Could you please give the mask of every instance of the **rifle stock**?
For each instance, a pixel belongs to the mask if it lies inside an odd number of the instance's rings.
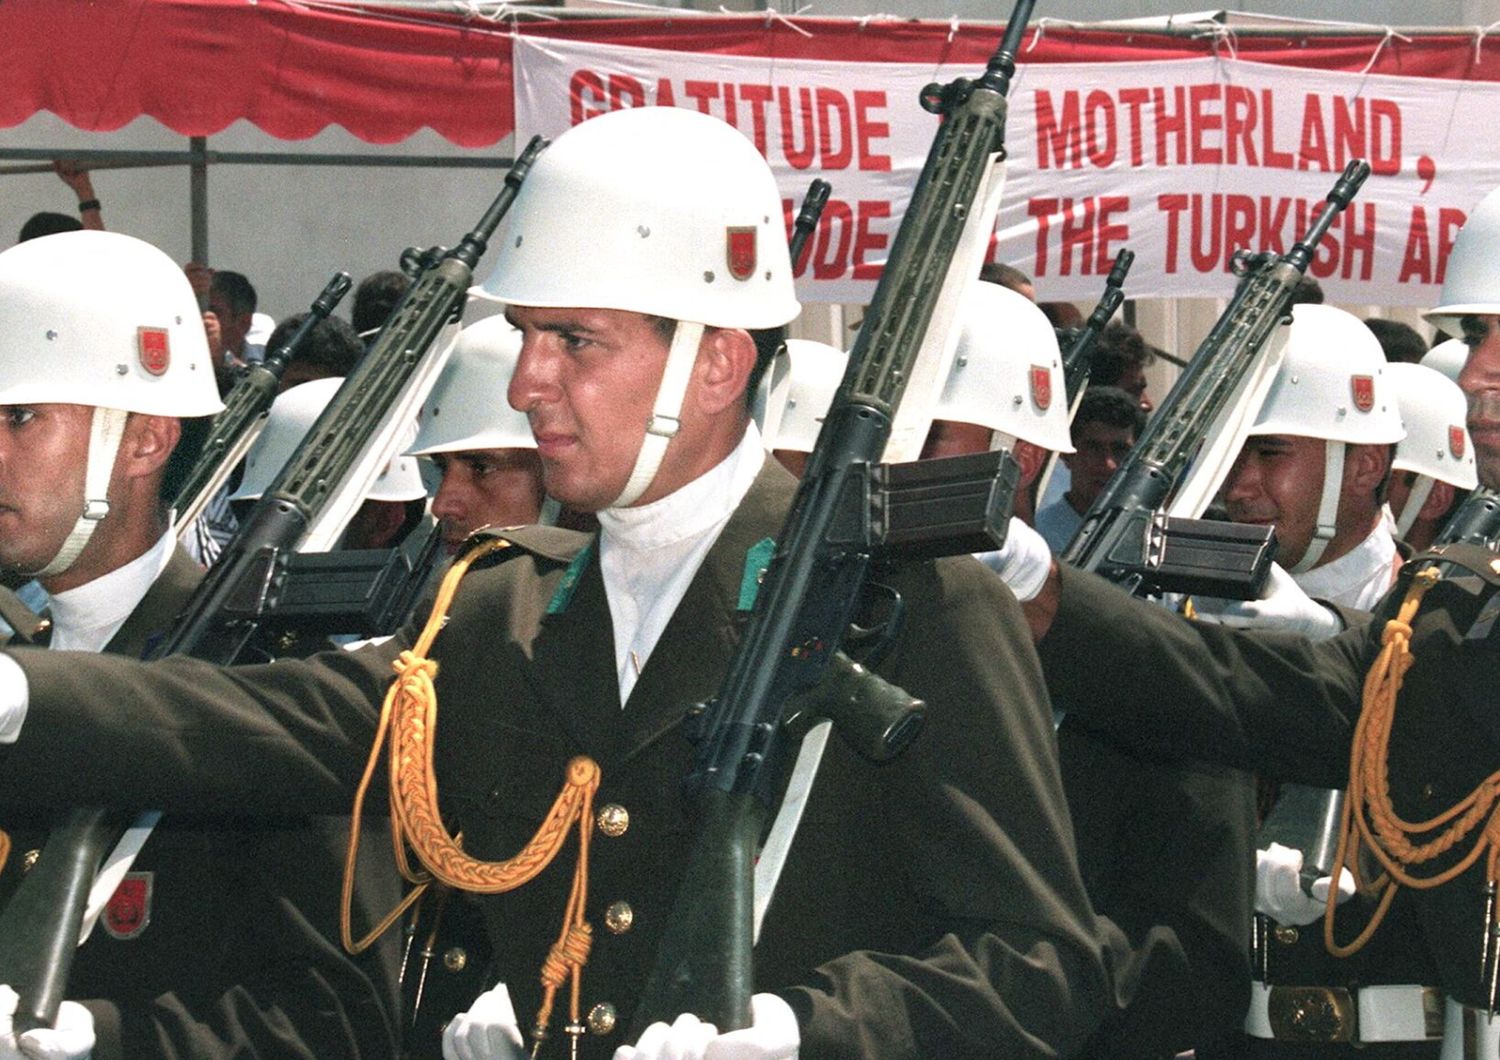
[[[925,88],[922,106],[944,116],[850,356],[849,366],[815,445],[748,623],[716,698],[702,709],[700,745],[685,789],[696,810],[696,833],[687,871],[635,1015],[635,1034],[653,1022],[691,1011],[724,1031],[747,1026],[753,977],[750,961],[753,933],[752,863],[785,753],[780,721],[787,701],[816,685],[836,655],[862,591],[874,548],[861,527],[871,488],[871,468],[880,462],[902,396],[950,267],[994,157],[1003,154],[1007,91],[1034,0],[1018,0],[999,48],[979,79]]]

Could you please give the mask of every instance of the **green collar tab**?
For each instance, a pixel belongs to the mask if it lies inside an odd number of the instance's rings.
[[[775,550],[774,539],[767,537],[758,542],[747,550],[738,601],[738,610],[744,612],[752,610],[765,574]]]
[[[577,555],[568,566],[546,609],[546,615],[556,615],[565,612],[569,606],[576,591],[578,583],[593,553],[597,539],[590,541]]]

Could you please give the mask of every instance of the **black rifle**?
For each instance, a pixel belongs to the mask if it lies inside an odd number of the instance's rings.
[[[232,473],[255,439],[257,426],[267,415],[277,393],[282,375],[286,367],[308,339],[316,325],[327,318],[351,287],[349,273],[336,272],[313,303],[305,319],[283,344],[268,354],[262,362],[252,364],[240,377],[224,400],[224,409],[214,420],[210,432],[194,465],[184,481],[173,503],[177,524],[180,530],[192,523]]]
[[[1319,242],[1339,213],[1350,203],[1371,170],[1367,162],[1355,159],[1346,167],[1305,236],[1284,255],[1237,253],[1233,265],[1242,280],[1224,313],[1202,343],[1127,457],[1089,509],[1080,528],[1061,558],[1065,563],[1096,572],[1137,593],[1165,590],[1205,591],[1169,579],[1172,531],[1189,525],[1196,538],[1190,563],[1197,571],[1221,566],[1217,557],[1205,561],[1203,549],[1214,525],[1201,520],[1166,520],[1160,513],[1184,478],[1203,441],[1235,397],[1237,388],[1254,366],[1261,349],[1289,315],[1294,288],[1311,263]],[[1245,578],[1241,592],[1217,580],[1206,591],[1211,594],[1253,596],[1268,570],[1274,544],[1268,534],[1262,547],[1242,539],[1232,543],[1221,567],[1240,569]]]
[[[255,631],[257,616],[274,603],[288,559],[309,526],[349,475],[370,438],[446,325],[460,316],[478,262],[544,143],[535,137],[506,176],[504,189],[458,247],[441,255],[417,278],[377,341],[343,385],[256,506],[150,658],[181,654],[225,664],[231,663]],[[87,896],[101,857],[118,839],[127,815],[89,808],[72,810],[61,828],[54,831],[32,871],[24,878],[0,918],[0,978],[22,995],[15,1017],[17,1032],[54,1024],[76,947]]]
[[[815,231],[828,200],[831,190],[830,183],[819,178],[811,182],[794,223],[789,243],[789,254],[792,267],[795,272],[806,245]]]
[[[183,653],[226,664],[233,662],[260,614],[274,603],[288,558],[317,515],[361,456],[371,433],[384,418],[444,328],[460,316],[473,271],[543,144],[537,137],[519,158],[506,177],[506,186],[473,231],[419,275],[369,351],[341,387],[242,524],[239,531],[155,653],[155,657]]]
[[[883,515],[871,476],[885,449],[895,413],[992,157],[1003,152],[1008,90],[1018,48],[1035,0],[1018,0],[999,48],[980,78],[924,88],[922,106],[944,116],[799,488],[748,622],[718,694],[700,713],[701,737],[685,790],[696,811],[694,843],[685,875],[636,1015],[636,1034],[650,1023],[690,1011],[726,1030],[747,1026],[752,987],[753,862],[787,749],[781,723],[787,703],[818,684],[833,664],[861,598],[872,561],[880,549]],[[897,711],[883,738],[895,747],[911,737],[917,714]],[[899,689],[860,675],[874,696],[912,703]]]
[[[1093,353],[1101,334],[1124,299],[1123,284],[1134,260],[1134,252],[1123,248],[1118,254],[1105,283],[1105,291],[1091,314],[1080,328],[1057,331],[1059,342],[1063,349],[1062,359],[1066,396],[1070,410],[1076,410],[1077,402],[1086,386],[1091,372]]]
[[[1459,543],[1482,545],[1493,550],[1500,539],[1500,493],[1487,487],[1481,486],[1474,489],[1449,519],[1433,542],[1433,547]]]

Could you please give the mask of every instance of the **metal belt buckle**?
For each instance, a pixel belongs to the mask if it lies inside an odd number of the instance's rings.
[[[1312,986],[1272,986],[1268,1000],[1268,1018],[1275,1040],[1294,1042],[1346,1042],[1355,1040],[1357,1023],[1355,1001],[1347,988]]]

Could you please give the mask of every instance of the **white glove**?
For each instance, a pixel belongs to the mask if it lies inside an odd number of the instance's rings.
[[[751,999],[752,1027],[720,1035],[713,1024],[705,1023],[690,1014],[681,1014],[671,1026],[660,1022],[648,1026],[635,1046],[623,1046],[616,1050],[613,1060],[796,1060],[801,1038],[795,1015],[787,1002],[775,994],[756,994]]]
[[[1343,625],[1337,613],[1310,598],[1281,566],[1273,563],[1262,597],[1252,601],[1231,601],[1212,598],[1192,598],[1199,620],[1231,626],[1274,629],[1301,634],[1315,640],[1327,639],[1342,631]]]
[[[1272,842],[1268,849],[1257,850],[1256,881],[1256,910],[1281,924],[1299,926],[1312,923],[1323,916],[1333,879],[1329,876],[1320,877],[1311,886],[1311,896],[1303,890],[1301,875],[1303,856],[1301,851]],[[1347,869],[1340,869],[1337,903],[1346,902],[1356,892],[1353,877]]]
[[[1000,550],[976,554],[977,558],[998,575],[1011,589],[1017,599],[1023,602],[1033,599],[1042,589],[1051,568],[1052,554],[1044,538],[1031,527],[1013,515],[1010,520],[1004,545]]]
[[[88,1060],[96,1041],[92,1015],[85,1007],[75,1002],[65,1001],[60,1005],[56,1027],[31,1030],[15,1037],[12,1019],[20,1000],[17,994],[9,985],[0,985],[0,1060]]]
[[[449,1022],[443,1033],[442,1054],[445,1060],[524,1060],[526,1053],[514,1008],[505,984],[501,983],[479,996],[467,1011],[459,1014]]]

